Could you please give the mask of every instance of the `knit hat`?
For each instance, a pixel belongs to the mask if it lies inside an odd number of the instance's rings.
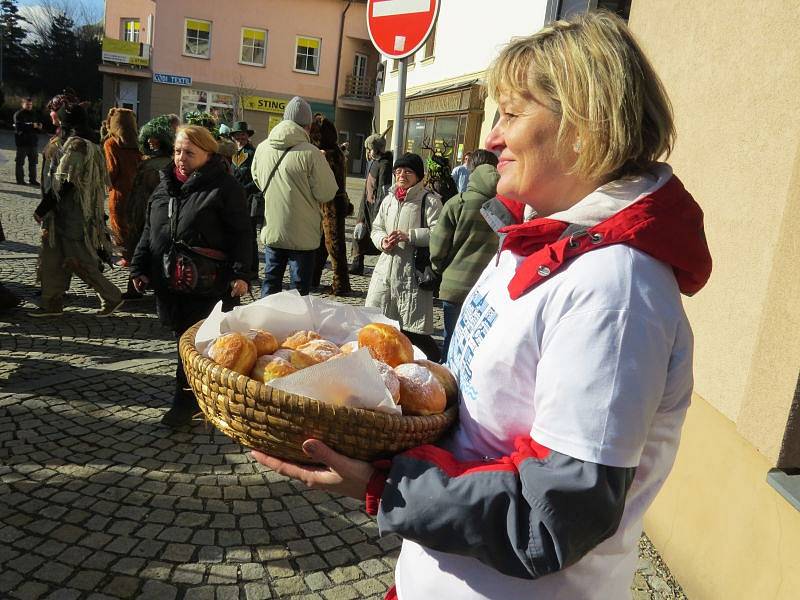
[[[287,103],[285,109],[283,117],[286,120],[292,121],[302,127],[306,127],[310,125],[313,117],[311,108],[308,102],[299,96],[295,96]]]
[[[419,155],[412,153],[406,153],[399,158],[393,165],[393,171],[401,167],[411,169],[417,176],[419,180],[422,180],[424,176],[424,167],[422,159]]]

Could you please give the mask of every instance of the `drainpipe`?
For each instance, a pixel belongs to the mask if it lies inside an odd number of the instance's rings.
[[[342,54],[343,38],[346,15],[353,1],[354,0],[348,0],[347,5],[341,14],[340,27],[336,67],[334,88],[333,109],[333,117],[335,122],[336,116],[336,112],[338,97],[338,89],[340,77],[340,69]]]

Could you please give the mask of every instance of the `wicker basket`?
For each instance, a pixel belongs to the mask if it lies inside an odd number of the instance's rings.
[[[223,367],[198,353],[195,347],[195,337],[202,320],[184,333],[179,341],[179,352],[188,380],[207,419],[221,431],[241,444],[283,459],[307,464],[311,462],[301,449],[302,443],[310,437],[319,439],[346,456],[369,461],[389,456],[414,446],[435,442],[455,422],[457,406],[450,406],[444,413],[430,416],[398,416],[376,411],[335,406],[278,390]]]

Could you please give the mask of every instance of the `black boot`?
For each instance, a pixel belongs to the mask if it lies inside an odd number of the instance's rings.
[[[352,263],[348,270],[349,273],[355,275],[364,275],[364,255],[359,255],[354,258]]]

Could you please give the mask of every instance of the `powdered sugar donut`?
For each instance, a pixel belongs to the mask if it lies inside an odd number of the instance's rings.
[[[443,386],[427,367],[414,363],[404,363],[393,368],[400,382],[400,404],[404,414],[413,415],[429,415],[443,412],[446,405],[446,395]]]

